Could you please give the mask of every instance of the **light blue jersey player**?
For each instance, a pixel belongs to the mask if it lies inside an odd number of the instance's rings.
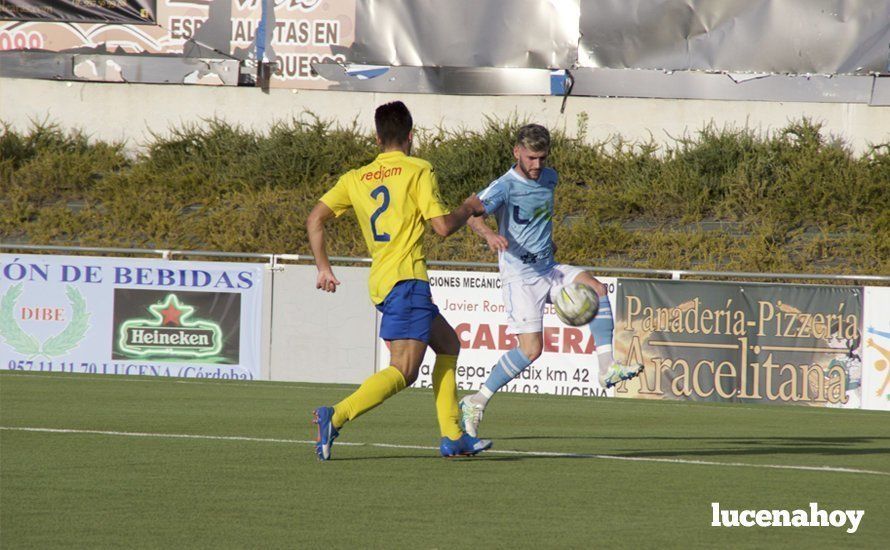
[[[499,253],[499,266],[502,282],[507,283],[548,276],[556,265],[552,237],[553,196],[558,179],[556,171],[549,167],[537,170],[538,180],[528,179],[517,165],[492,183],[478,195],[486,210],[486,215],[495,215],[499,234],[506,240],[506,249]]]
[[[639,366],[625,367],[615,363],[612,356],[613,321],[606,287],[589,273],[580,268],[557,263],[555,257],[556,247],[552,239],[552,219],[554,207],[554,191],[558,182],[557,171],[545,166],[550,149],[550,134],[542,125],[530,124],[519,129],[513,151],[516,162],[511,169],[478,194],[485,208],[485,214],[494,216],[499,230],[495,232],[478,216],[467,223],[476,233],[485,238],[490,248],[498,252],[504,304],[508,319],[508,332],[517,335],[519,345],[502,356],[479,391],[462,399],[460,403],[462,428],[475,437],[485,409],[492,395],[518,375],[540,356],[543,349],[543,315],[545,306],[560,288],[573,282],[585,284],[593,288],[600,300],[598,313],[590,325],[598,353],[600,381],[606,388],[635,376],[643,369]]]

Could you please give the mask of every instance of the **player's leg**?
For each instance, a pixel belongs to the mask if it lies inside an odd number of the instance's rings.
[[[430,337],[433,319],[438,315],[438,310],[432,302],[428,284],[423,281],[409,280],[397,284],[379,307],[382,313],[380,337],[390,343],[390,365],[366,380],[358,390],[335,406],[334,427],[338,428],[375,407],[391,396],[415,381]]]
[[[320,460],[328,460],[330,456],[330,449],[340,430],[346,423],[355,419],[381,404],[387,399],[402,390],[415,380],[417,375],[417,367],[411,368],[415,357],[420,357],[416,361],[418,366],[425,352],[426,343],[414,340],[392,340],[390,344],[391,355],[390,366],[368,377],[357,390],[332,407],[319,407],[314,412],[314,422],[318,427],[318,434],[316,438],[316,454]]]
[[[424,299],[424,289],[429,297],[429,286],[415,285],[424,281],[401,281],[394,287],[383,303],[378,306],[382,314],[380,337],[390,343],[390,365],[367,378],[357,390],[333,407],[320,407],[314,411],[314,421],[318,428],[316,452],[320,460],[330,459],[330,447],[344,425],[372,409],[416,380],[417,374],[427,346],[433,318],[438,314],[438,309],[432,304],[431,297]]]
[[[474,402],[484,407],[495,393],[518,376],[540,356],[543,348],[543,337],[541,331],[518,334],[518,346],[505,353],[494,366],[488,377],[478,393],[473,396]]]
[[[411,285],[409,304],[412,312],[401,332],[428,343],[438,355],[433,370],[433,387],[438,419],[444,442],[454,442],[447,454],[443,447],[443,455],[450,456],[462,454],[474,454],[491,446],[490,442],[485,445],[478,445],[478,441],[461,441],[462,433],[457,424],[457,401],[455,373],[460,344],[453,329],[441,315],[437,306],[433,303],[429,284],[424,281],[413,281]],[[418,355],[406,356],[402,362],[408,370],[403,371],[409,379],[408,384],[413,383],[423,359],[423,351]],[[424,327],[422,331],[417,327]]]
[[[510,332],[518,335],[519,345],[505,353],[492,368],[491,372],[479,391],[461,400],[461,422],[464,430],[472,436],[478,435],[478,426],[490,399],[499,390],[515,378],[540,356],[543,346],[543,309],[549,293],[549,283],[542,278],[531,282],[504,283],[503,294]]]
[[[573,277],[572,282],[584,284],[593,288],[599,298],[599,307],[595,316],[588,325],[595,343],[599,367],[599,379],[602,386],[609,388],[623,380],[631,379],[639,374],[642,370],[642,365],[633,365],[627,366],[616,363],[614,359],[612,343],[613,339],[614,323],[607,288],[590,273],[585,271],[581,271]]]
[[[462,433],[459,423],[459,414],[456,377],[456,367],[460,344],[455,332],[445,318],[440,314],[433,321],[430,342],[430,346],[436,354],[436,358],[432,374],[433,390],[438,420],[442,437],[447,437],[451,439],[458,439]]]
[[[411,370],[404,367],[409,358],[418,354],[422,357],[426,347],[426,343],[409,340],[396,340],[390,342],[392,358],[388,367],[368,377],[357,390],[334,406],[333,425],[338,430],[349,421],[353,420],[380,404],[388,398],[409,385],[416,377],[416,368],[413,377],[409,379]]]
[[[581,271],[574,276],[571,282],[583,284],[593,288],[599,298],[597,313],[588,325],[591,333],[593,335],[598,359],[601,370],[610,368],[614,362],[612,351],[612,343],[614,328],[614,324],[611,312],[611,307],[606,287],[588,272]]]
[[[531,281],[518,281],[504,284],[503,293],[508,322],[509,331],[517,336],[519,345],[505,353],[493,367],[488,377],[478,393],[472,395],[472,401],[484,408],[491,397],[500,389],[515,378],[540,356],[543,345],[543,310],[548,297],[549,285],[542,277]]]
[[[597,295],[600,299],[605,298],[608,300],[608,290],[606,286],[592,275],[590,272],[584,271],[579,268],[573,268],[579,270],[579,271],[570,282],[572,282],[584,284],[593,288]]]
[[[433,321],[430,338],[430,346],[437,354],[432,374],[434,398],[441,435],[440,452],[445,457],[476,454],[491,447],[491,440],[481,440],[467,434],[459,426],[459,413],[456,376],[456,369],[460,343],[454,330],[440,313]]]

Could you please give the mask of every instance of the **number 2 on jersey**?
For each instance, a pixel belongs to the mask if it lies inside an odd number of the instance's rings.
[[[380,242],[390,242],[390,233],[378,233],[376,226],[376,219],[389,207],[390,197],[389,192],[386,186],[382,185],[372,190],[370,194],[372,198],[377,199],[378,195],[383,195],[382,203],[373,213],[370,218],[370,223],[374,240]]]

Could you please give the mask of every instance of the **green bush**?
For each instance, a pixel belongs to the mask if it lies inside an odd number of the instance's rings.
[[[561,173],[554,222],[559,260],[575,264],[620,267],[777,272],[890,274],[890,144],[880,144],[858,157],[841,141],[827,136],[819,124],[803,119],[768,135],[748,129],[705,127],[694,135],[678,138],[668,147],[614,140],[591,143],[584,136],[570,137],[555,131],[550,163]],[[261,134],[217,120],[174,128],[166,136],[155,135],[139,154],[129,156],[121,144],[91,140],[80,131],[64,132],[56,124],[38,124],[20,133],[3,123],[0,130],[0,240],[36,244],[220,250],[234,252],[308,253],[304,223],[310,209],[341,173],[371,161],[377,153],[374,137],[312,117],[279,122]],[[482,131],[419,130],[414,153],[434,164],[445,201],[453,206],[503,173],[512,163],[512,138],[522,121],[488,119]],[[485,244],[467,230],[445,241],[432,235],[425,246],[431,260],[494,261]],[[330,225],[329,252],[333,255],[364,257],[368,254],[354,218]]]

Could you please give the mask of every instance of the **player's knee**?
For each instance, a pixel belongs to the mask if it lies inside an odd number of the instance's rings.
[[[416,380],[418,376],[419,368],[409,365],[393,365],[401,372],[406,382],[406,385],[409,386],[413,384]]]
[[[437,354],[450,355],[458,355],[460,351],[460,342],[456,334],[452,332],[451,334],[444,338],[441,344],[442,349],[441,352],[437,351]]]
[[[600,297],[607,295],[608,291],[605,285],[588,273],[584,273],[588,276],[584,278],[583,282],[589,286],[593,288],[597,295]]]
[[[419,371],[419,366],[408,365],[395,358],[391,358],[390,365],[398,370],[402,375],[406,382],[407,387],[408,386],[412,385],[417,379]]]
[[[410,369],[406,371],[401,371],[404,377],[406,382],[406,386],[410,386],[417,380],[418,374],[418,369]]]
[[[458,355],[460,351],[460,341],[453,330],[439,332],[435,338],[431,338],[429,344],[430,348],[438,355]]]

